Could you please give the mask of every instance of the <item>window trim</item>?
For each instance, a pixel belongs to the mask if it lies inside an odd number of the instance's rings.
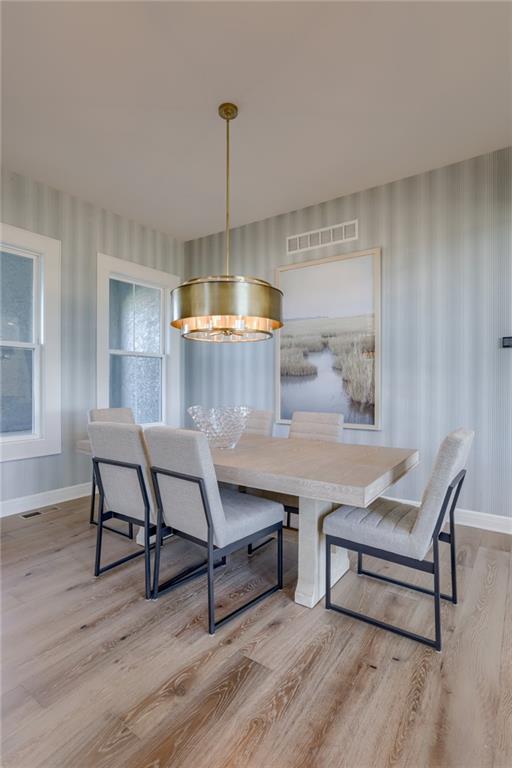
[[[12,461],[58,454],[62,453],[61,424],[61,261],[61,241],[7,224],[0,224],[0,242],[5,249],[34,259],[33,285],[34,293],[32,342],[13,342],[12,346],[34,350],[33,384],[34,431],[30,434],[0,435],[0,462]],[[3,341],[4,345],[11,346],[9,341]]]
[[[178,331],[170,327],[171,313],[170,291],[182,282],[178,276],[133,262],[97,252],[97,408],[109,408],[110,349],[109,344],[109,278],[119,279],[162,289],[162,352],[163,356],[162,377],[162,423],[179,427],[181,419],[181,373],[180,336]],[[161,357],[161,355],[141,353],[145,356]]]

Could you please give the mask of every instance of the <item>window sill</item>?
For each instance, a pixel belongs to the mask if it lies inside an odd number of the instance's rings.
[[[25,437],[7,438],[0,439],[0,462],[4,462],[13,461],[59,454],[62,452],[61,441],[60,437],[55,439],[40,437],[29,436]]]

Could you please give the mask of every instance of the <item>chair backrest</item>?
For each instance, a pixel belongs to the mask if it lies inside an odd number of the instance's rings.
[[[325,413],[307,412],[295,411],[292,416],[292,420],[290,425],[289,438],[315,439],[333,442],[342,442],[342,435],[344,422],[344,418],[343,414],[333,413]]]
[[[273,411],[257,410],[251,410],[244,433],[245,434],[249,434],[265,436],[271,436],[273,428]]]
[[[142,428],[138,425],[96,421],[89,424],[88,429],[92,449],[93,457],[117,461],[130,464],[140,465],[150,506],[150,515],[152,522],[156,521],[154,497],[152,491],[148,457]],[[108,509],[120,513],[143,520],[144,516],[144,500],[136,470],[100,463],[99,469]]]
[[[156,426],[145,429],[146,441],[152,466],[176,473],[202,479],[211,517],[213,528],[214,543],[218,545],[223,541],[226,527],[226,521],[210,449],[206,436],[201,431],[178,429],[162,426]],[[208,525],[199,484],[182,478],[159,474],[157,478],[162,504],[163,517],[165,524],[205,542],[208,538]]]
[[[89,412],[89,422],[105,422],[131,424],[135,424],[133,413],[131,408],[105,408],[101,409],[91,409]]]
[[[460,428],[446,435],[439,449],[430,478],[423,494],[416,522],[411,532],[412,536],[418,541],[421,549],[426,554],[429,548],[447,490],[452,481],[465,466],[470,451],[474,436],[474,432],[468,429]]]

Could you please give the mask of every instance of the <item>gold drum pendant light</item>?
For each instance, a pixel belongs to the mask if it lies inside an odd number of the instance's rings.
[[[220,117],[226,121],[226,212],[225,235],[225,275],[190,279],[172,291],[172,326],[179,329],[183,337],[191,340],[215,342],[236,342],[265,340],[271,337],[274,331],[282,327],[281,312],[282,292],[267,282],[258,278],[230,275],[230,121],[236,118],[239,109],[232,103],[223,103],[218,110]]]

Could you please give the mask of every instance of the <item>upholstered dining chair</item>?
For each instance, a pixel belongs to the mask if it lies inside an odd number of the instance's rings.
[[[289,438],[312,439],[333,442],[342,442],[343,436],[344,418],[343,414],[335,413],[324,413],[295,411],[292,415],[289,433]]]
[[[133,413],[131,408],[103,408],[101,409],[91,409],[89,412],[89,423],[98,422],[125,423],[135,424]],[[95,518],[95,505],[96,489],[95,474],[93,469],[92,476],[91,500],[89,524],[97,525]],[[92,452],[91,447],[90,440],[81,440],[77,442],[76,450],[90,456]],[[121,535],[126,535],[124,531],[106,526],[104,526],[110,530]]]
[[[419,507],[382,498],[376,500],[366,509],[343,505],[324,518],[323,529],[326,539],[326,590],[325,607],[425,644],[440,652],[442,646],[440,602],[441,598],[457,604],[455,521],[455,510],[466,472],[465,467],[474,436],[474,431],[461,428],[449,433],[440,446],[434,466]],[[332,545],[358,552],[357,573],[396,585],[405,587],[434,597],[435,635],[433,639],[400,628],[337,605],[331,600],[331,571],[330,562]],[[433,590],[398,580],[363,568],[363,555],[368,555],[415,569],[433,575]],[[440,587],[439,541],[450,543],[451,552],[451,595],[442,594]],[[449,533],[442,531],[446,513],[449,513]],[[432,561],[425,559],[431,546],[433,553]]]
[[[207,573],[208,593],[208,628],[210,634],[226,622],[281,588],[283,583],[283,562],[282,529],[283,509],[280,504],[225,488],[219,488],[207,437],[201,432],[156,426],[145,430],[157,503],[157,525],[155,551],[153,598],[164,592],[180,585],[191,578]],[[214,568],[226,562],[226,556],[232,552],[245,547],[255,539],[277,531],[277,579],[274,585],[219,620],[215,619]],[[164,584],[159,583],[161,539],[167,529],[172,529],[173,533],[202,546],[207,550],[206,560],[185,569]]]
[[[343,437],[344,419],[343,414],[335,413],[322,413],[295,411],[292,415],[288,438],[291,439],[300,439],[321,440],[331,442],[342,442]],[[285,509],[287,517],[286,527],[291,528],[291,514],[299,515],[299,507],[298,498],[293,496],[289,496],[282,499]]]
[[[268,437],[272,436],[273,426],[273,412],[264,410],[251,410],[244,433],[245,434],[259,435]]]
[[[156,519],[154,497],[151,482],[146,448],[142,428],[138,425],[96,421],[89,424],[88,429],[93,455],[93,467],[99,494],[98,524],[94,575],[97,576],[143,554],[145,558],[145,595],[148,600],[151,596],[150,538],[156,531]],[[118,519],[128,523],[132,540],[134,524],[144,528],[144,547],[107,565],[101,566],[102,538],[105,520]]]

